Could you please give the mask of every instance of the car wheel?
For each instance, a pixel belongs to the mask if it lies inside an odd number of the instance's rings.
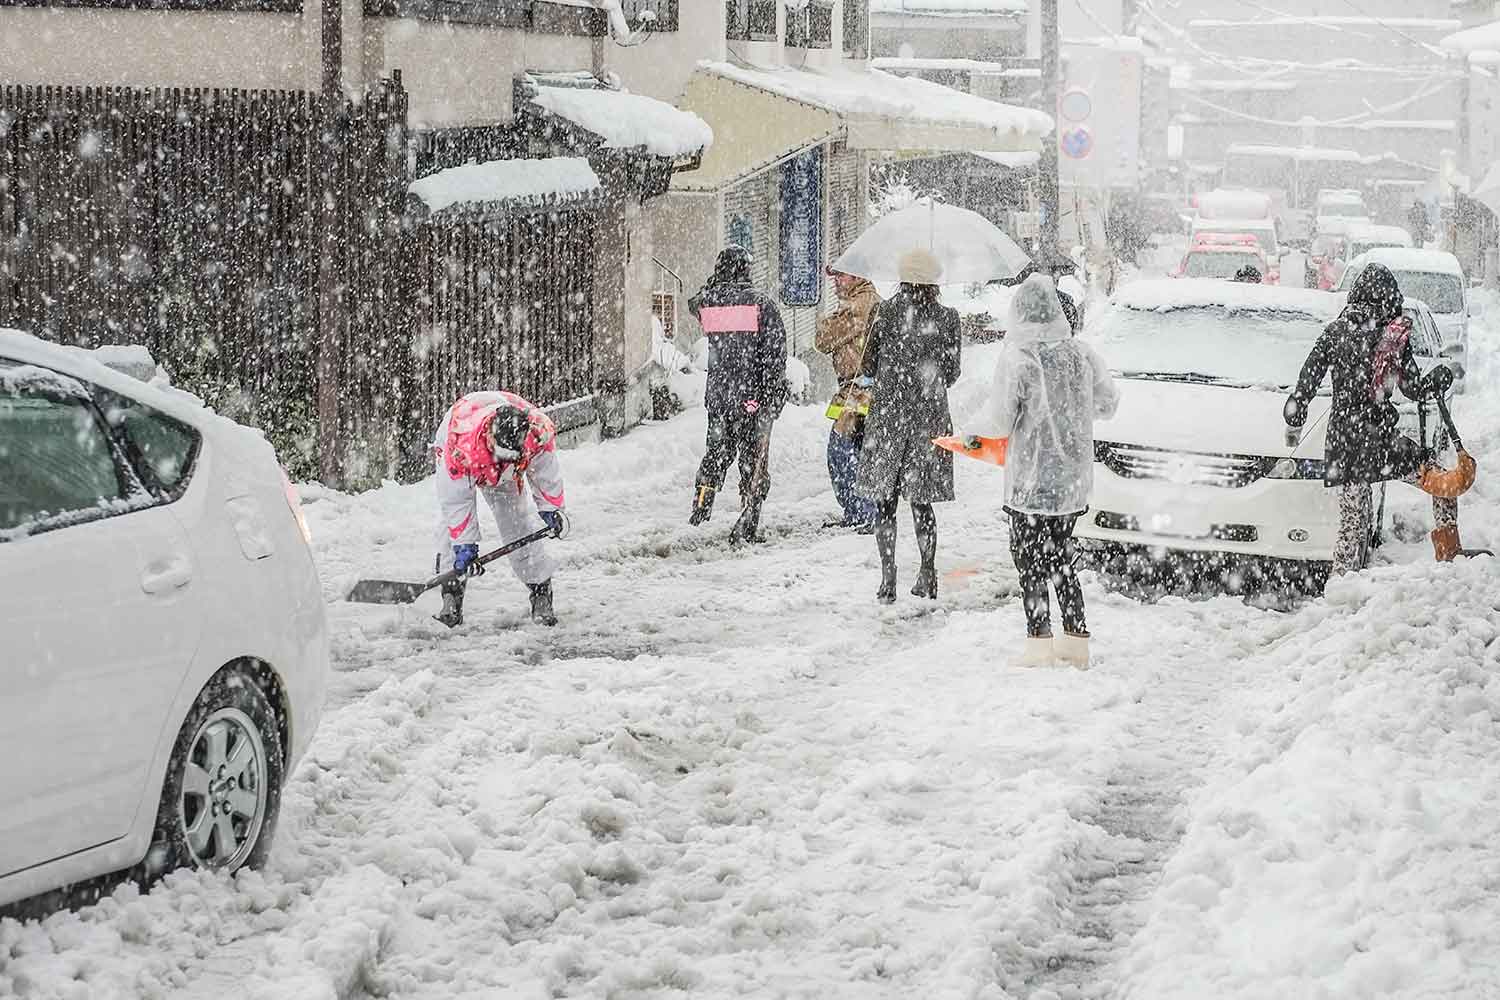
[[[246,866],[258,867],[267,856],[278,816],[286,757],[273,707],[251,674],[231,668],[217,674],[200,694],[177,735],[163,787],[152,850],[147,863],[148,874],[157,875],[183,866],[231,871]]]

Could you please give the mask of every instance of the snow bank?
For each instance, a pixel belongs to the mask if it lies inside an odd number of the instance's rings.
[[[837,69],[748,68],[728,63],[707,62],[699,64],[707,71],[738,82],[840,114],[877,116],[911,123],[972,126],[1017,135],[1017,141],[1038,140],[1052,131],[1053,118],[1041,112],[994,102],[916,78],[899,77],[877,71]]]
[[[649,154],[673,159],[695,154],[711,146],[714,137],[711,127],[696,114],[678,109],[667,103],[641,95],[596,88],[541,86],[530,100],[551,113],[568,120],[605,139],[605,147],[627,149],[642,148]]]
[[[587,196],[600,190],[599,179],[586,159],[565,157],[503,160],[467,164],[443,170],[413,182],[409,190],[424,202],[430,211],[439,212],[456,204],[531,199],[553,196],[566,199]]]
[[[1288,619],[1267,650],[1242,666],[1261,679],[1231,714],[1264,721],[1242,726],[1232,762],[1196,797],[1185,817],[1187,831],[1127,962],[1131,997],[1390,997],[1490,995],[1500,963],[1500,898],[1490,888],[1500,864],[1500,758],[1495,741],[1500,714],[1500,615],[1493,602],[1494,562],[1392,567],[1331,584],[1327,599]]]

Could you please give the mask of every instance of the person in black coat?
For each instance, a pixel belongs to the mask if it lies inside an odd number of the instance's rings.
[[[953,453],[934,446],[933,438],[954,433],[946,390],[959,379],[961,355],[960,317],[956,310],[942,305],[939,299],[940,264],[932,254],[917,250],[902,257],[899,274],[902,282],[899,293],[879,307],[864,351],[863,374],[875,384],[860,461],[856,488],[876,505],[875,535],[882,564],[882,578],[876,599],[886,604],[896,600],[896,511],[903,495],[912,508],[921,564],[912,595],[929,599],[937,598],[936,556],[937,530],[933,503],[954,500]]]
[[[731,542],[760,541],[758,527],[762,507],[770,488],[768,457],[772,427],[786,401],[787,337],[782,317],[771,298],[754,288],[749,250],[732,245],[720,252],[714,272],[703,289],[689,300],[689,310],[702,326],[708,341],[708,365],[705,404],[708,415],[706,449],[696,481],[690,524],[700,525],[711,517],[715,497],[735,456],[739,456],[741,513],[731,534]]]
[[[1380,264],[1370,264],[1352,287],[1346,309],[1324,330],[1304,364],[1298,382],[1283,411],[1287,425],[1299,429],[1306,423],[1309,405],[1328,374],[1332,374],[1333,392],[1325,445],[1325,485],[1340,488],[1340,527],[1332,561],[1335,574],[1361,568],[1372,532],[1373,504],[1371,485],[1394,480],[1416,485],[1428,458],[1423,446],[1398,432],[1399,414],[1391,398],[1396,388],[1414,402],[1445,395],[1454,381],[1450,370],[1440,365],[1424,377],[1417,365],[1409,339],[1410,324],[1402,318],[1403,297],[1393,273]],[[1448,561],[1460,552],[1456,500],[1434,497],[1434,551],[1440,561]]]

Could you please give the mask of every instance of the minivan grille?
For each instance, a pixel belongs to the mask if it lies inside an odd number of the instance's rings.
[[[1127,478],[1157,480],[1190,485],[1203,485],[1224,488],[1237,488],[1250,485],[1264,476],[1273,460],[1258,456],[1218,455],[1169,451],[1108,442],[1095,442],[1095,458],[1117,475]]]

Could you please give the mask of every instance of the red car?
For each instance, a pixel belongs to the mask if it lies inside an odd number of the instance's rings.
[[[1279,282],[1279,274],[1276,266],[1270,265],[1255,236],[1246,234],[1199,233],[1195,242],[1188,251],[1174,276],[1179,277],[1232,279],[1243,267],[1252,266],[1262,275],[1262,283],[1275,284]]]

